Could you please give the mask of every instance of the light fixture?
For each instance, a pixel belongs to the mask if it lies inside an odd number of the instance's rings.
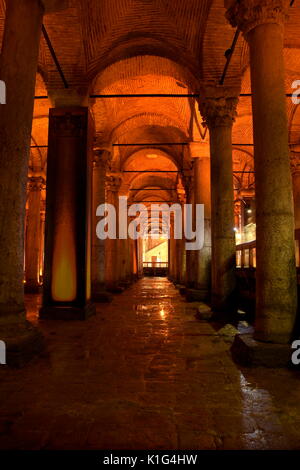
[[[146,154],[147,158],[151,159],[155,159],[159,156],[156,154],[147,154],[147,156]]]

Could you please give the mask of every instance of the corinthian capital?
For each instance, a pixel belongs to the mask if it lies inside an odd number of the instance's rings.
[[[106,190],[107,191],[118,192],[122,183],[122,179],[121,175],[115,174],[110,174],[106,176],[105,184]]]
[[[225,127],[232,126],[237,114],[236,109],[238,102],[238,97],[241,90],[237,87],[211,86],[209,85],[201,88],[200,95],[199,108],[205,124],[210,128],[217,127]]]
[[[257,26],[262,24],[271,23],[282,25],[286,22],[289,4],[289,0],[225,0],[224,3],[227,10],[226,17],[231,25],[240,29],[244,34],[246,36],[248,32]]]
[[[93,164],[94,168],[100,168],[104,170],[107,170],[108,167],[111,159],[111,155],[108,151],[104,150],[100,150],[96,149],[98,150],[94,150],[93,160]]]
[[[39,176],[32,176],[28,178],[28,186],[27,184],[28,191],[41,191],[45,186],[45,181],[43,177]]]

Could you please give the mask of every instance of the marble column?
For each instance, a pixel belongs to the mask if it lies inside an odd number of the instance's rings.
[[[39,262],[39,268],[40,280],[41,284],[43,283],[44,269],[44,253],[45,233],[45,211],[44,202],[46,201],[43,201],[40,223],[40,241]]]
[[[196,283],[196,272],[195,268],[196,262],[196,256],[194,250],[186,250],[186,288],[194,288]],[[186,191],[186,203],[192,205],[193,209],[193,230],[195,230],[195,218],[194,220],[195,212],[195,208],[194,181],[193,174],[184,176],[184,184]]]
[[[106,203],[113,205],[116,211],[116,238],[106,238],[105,243],[105,281],[106,289],[111,292],[116,293],[122,292],[123,289],[119,286],[120,276],[120,262],[119,241],[118,237],[119,229],[119,220],[118,216],[119,204],[119,191],[122,181],[121,177],[118,175],[109,174],[106,179]]]
[[[10,0],[6,5],[6,11],[4,31],[0,59],[0,79],[6,83],[6,105],[0,105],[0,201],[0,286],[0,338],[6,342],[7,352],[7,363],[13,365],[22,365],[41,349],[42,342],[39,333],[25,322],[24,291],[23,279],[24,275],[24,229],[26,194],[26,190],[35,87],[41,29],[45,5],[48,1],[32,0]]]
[[[232,128],[236,113],[239,91],[238,89],[220,86],[216,87],[207,86],[201,90],[200,110],[210,133],[211,179],[211,221],[212,243],[212,309],[216,312],[226,312],[230,313],[234,310],[235,276],[235,262],[236,256],[234,222],[234,203],[232,153]]]
[[[249,44],[254,137],[254,151],[256,186],[256,219],[257,229],[256,254],[257,258],[256,279],[256,310],[255,339],[265,342],[278,343],[288,343],[291,339],[297,305],[294,234],[294,219],[292,195],[292,185],[289,156],[285,87],[285,75],[283,55],[284,23],[287,17],[289,1],[283,0],[227,0],[224,5],[228,8],[227,17],[232,25],[240,28]]]
[[[41,236],[41,194],[42,188],[45,184],[44,179],[39,176],[37,177],[30,177],[28,184],[28,211],[26,229],[25,256],[25,276],[26,282],[25,287],[25,291],[29,293],[36,293],[40,292],[40,254],[41,242],[40,244]]]
[[[211,202],[210,179],[210,166],[209,143],[204,141],[202,142],[192,142],[190,145],[190,151],[194,164],[194,190],[195,204],[204,204],[204,246],[199,250],[195,251],[196,261],[195,259],[196,277],[195,288],[199,291],[198,295],[202,300],[206,300],[210,299],[211,283]]]
[[[182,238],[180,241],[180,245],[181,249],[180,248],[179,268],[179,283],[183,286],[187,285],[186,284],[186,254],[185,241],[184,232]],[[181,190],[178,194],[178,199],[181,206],[182,214],[182,226],[184,229],[184,205],[186,202],[185,190]]]
[[[296,260],[296,264],[298,268],[300,265],[300,152],[291,152],[291,168],[292,172],[293,192],[294,209],[295,231],[295,238]]]
[[[127,238],[118,240],[118,252],[119,274],[119,285],[124,288],[126,288],[130,285],[131,281],[130,267],[131,259],[130,261],[131,253],[130,240],[128,236],[128,231],[129,219],[127,216],[127,220],[122,220],[121,222],[123,225],[123,229],[127,234]],[[119,197],[128,197],[129,193],[129,185],[123,182],[120,188],[118,193]]]
[[[50,108],[49,122],[46,210],[45,250],[45,270],[43,290],[43,304],[40,313],[43,318],[60,319],[85,319],[96,311],[91,301],[91,217],[92,159],[92,145],[94,133],[93,122],[87,107],[81,106],[63,107]]]
[[[106,302],[112,300],[112,296],[105,290],[105,240],[98,239],[96,232],[96,227],[98,222],[98,218],[96,215],[96,211],[98,206],[105,203],[105,190],[106,170],[109,158],[109,152],[105,150],[96,150],[93,159],[93,187],[92,191],[93,195],[92,198],[93,202],[92,207],[92,300],[96,302]]]
[[[295,228],[296,230],[300,229],[300,152],[292,152],[291,155],[291,164],[292,176],[293,190],[294,210],[295,224]]]

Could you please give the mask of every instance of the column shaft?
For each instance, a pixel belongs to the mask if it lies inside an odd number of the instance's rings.
[[[41,2],[37,0],[12,0],[7,2],[5,26],[0,59],[0,79],[6,83],[7,99],[7,105],[1,105],[0,122],[0,198],[1,202],[0,211],[0,316],[24,312],[24,286],[23,282],[24,254],[24,229],[26,190],[33,110],[34,95],[40,35],[43,15],[43,8]]]
[[[210,179],[210,161],[209,157],[200,157],[195,159],[194,168],[194,176],[195,204],[204,204],[204,247],[200,250],[196,251],[196,258],[197,278],[195,287],[202,292],[204,301],[210,297],[211,281],[211,202]]]
[[[229,8],[227,16],[232,25],[240,27],[249,43],[254,137],[254,151],[256,182],[256,255],[257,259],[256,278],[256,310],[255,339],[267,342],[280,343],[288,343],[291,338],[296,312],[296,282],[293,203],[292,198],[292,187],[288,141],[288,133],[285,90],[285,78],[283,54],[284,25],[290,3],[285,0],[242,0],[238,2],[231,0],[228,4]]]
[[[47,177],[46,220],[45,258],[45,270],[43,304],[41,311],[42,317],[76,319],[84,319],[96,311],[90,301],[91,297],[91,194],[92,172],[91,139],[93,127],[88,108],[80,107],[54,108],[50,110]]]
[[[106,164],[107,156],[105,151],[102,151],[94,157],[93,176],[93,188],[92,190],[93,194],[92,198],[93,202],[92,207],[92,279],[92,299],[95,301],[102,301],[108,298],[107,294],[105,294],[105,241],[98,238],[96,232],[96,228],[98,220],[96,216],[96,211],[98,206],[105,203],[105,190]]]
[[[235,288],[235,259],[236,255],[234,225],[233,181],[232,156],[231,138],[232,131],[230,126],[210,127],[211,163],[211,196],[212,252],[212,306],[214,310],[223,310],[231,307],[232,298]]]
[[[26,292],[32,293],[39,292],[40,286],[40,251],[41,245],[40,241],[41,237],[41,193],[43,181],[42,177],[31,177],[29,183],[28,210],[26,229],[25,261],[26,285],[25,284]]]

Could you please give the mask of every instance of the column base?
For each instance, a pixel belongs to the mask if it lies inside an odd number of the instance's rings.
[[[50,320],[85,320],[96,313],[96,306],[91,301],[83,307],[67,306],[58,306],[54,305],[50,306],[45,306],[41,307],[40,312],[40,318]]]
[[[235,336],[235,338],[231,348],[231,353],[234,361],[244,366],[252,367],[256,367],[260,366],[272,368],[280,368],[289,366],[291,363],[291,358],[293,351],[289,344],[279,344],[256,341],[251,334],[240,334]]]
[[[125,281],[121,281],[119,284],[119,288],[120,287],[124,289],[126,289],[133,283],[129,280],[123,280]]]
[[[113,298],[112,294],[105,290],[101,290],[103,291],[96,292],[92,294],[92,301],[98,303],[107,303],[112,302]]]
[[[106,287],[106,290],[111,293],[115,294],[119,294],[124,292],[125,288],[119,285],[114,285],[116,286],[110,286]]]
[[[6,344],[6,362],[7,366],[15,368],[22,368],[33,358],[43,352],[45,345],[42,333],[28,322],[26,321],[20,323],[13,323],[9,325],[4,324],[0,326],[0,339]]]
[[[186,288],[185,291],[186,298],[187,302],[200,301],[204,301],[209,299],[209,292],[206,290],[202,289],[198,289]]]

